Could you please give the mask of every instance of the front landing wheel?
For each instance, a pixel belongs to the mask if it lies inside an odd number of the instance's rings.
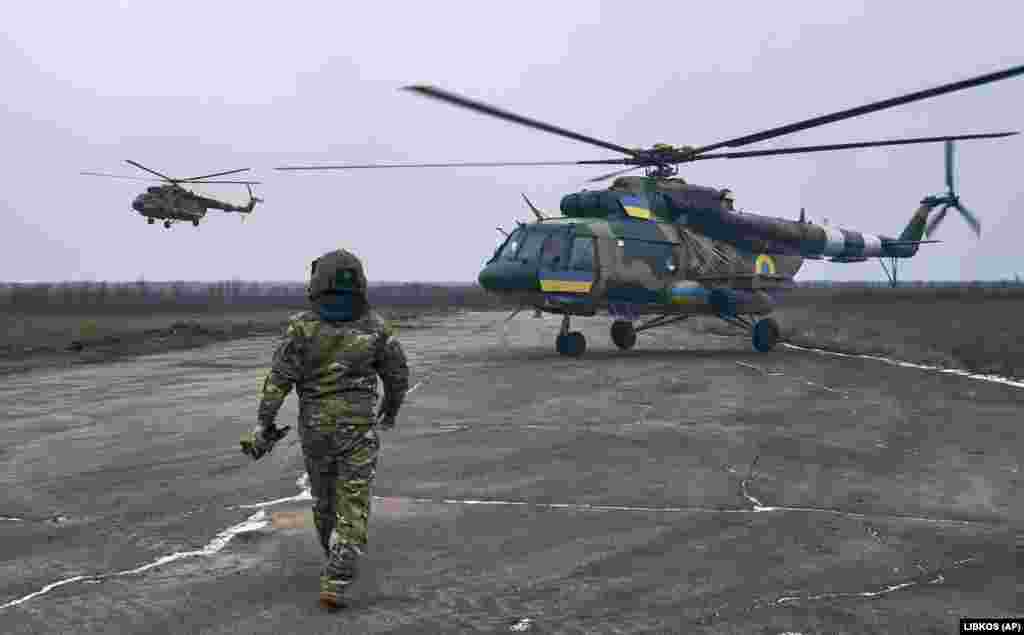
[[[752,329],[752,335],[753,345],[756,350],[760,352],[768,352],[774,349],[779,340],[780,330],[778,323],[772,318],[766,318],[757,322]]]
[[[629,350],[636,344],[637,336],[634,326],[631,322],[622,320],[614,321],[611,327],[611,338],[614,344],[619,348],[623,350]]]
[[[586,349],[586,340],[582,333],[578,332],[571,332],[566,334],[557,336],[556,341],[556,348],[557,352],[563,355],[574,357],[578,357],[582,356]]]

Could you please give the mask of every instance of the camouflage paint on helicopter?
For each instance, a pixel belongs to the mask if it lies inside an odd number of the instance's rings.
[[[831,256],[835,262],[854,262],[873,257],[910,257],[917,251],[932,203],[927,200],[914,214],[900,238],[877,236],[810,223],[730,211],[722,203],[724,190],[692,185],[678,178],[619,177],[608,190],[574,192],[561,199],[562,218],[540,218],[537,223],[523,224],[505,240],[478,279],[484,287],[518,292],[520,302],[571,314],[592,315],[598,310],[608,310],[613,316],[631,320],[643,314],[698,314],[733,315],[769,313],[776,304],[778,294],[790,286],[804,259]]]
[[[477,277],[483,287],[530,307],[563,315],[562,326],[555,342],[558,353],[581,356],[587,347],[583,333],[570,331],[571,315],[592,315],[605,308],[615,319],[611,329],[612,340],[620,349],[632,348],[640,331],[678,321],[703,312],[751,330],[754,347],[761,352],[774,348],[781,330],[771,317],[752,322],[745,317],[772,312],[777,292],[791,286],[805,258],[847,263],[875,257],[892,261],[890,280],[895,285],[897,260],[916,255],[924,235],[933,232],[951,207],[959,212],[978,235],[981,223],[960,203],[952,173],[953,141],[1004,138],[1018,133],[1013,131],[864,141],[756,150],[714,152],[722,148],[735,148],[944,94],[1024,75],[1024,64],[1010,68],[700,146],[655,144],[649,148],[630,148],[524,116],[430,85],[406,86],[405,90],[462,108],[615,152],[623,156],[572,161],[531,161],[325,165],[278,167],[282,170],[528,166],[619,166],[614,172],[589,179],[592,183],[618,177],[608,189],[570,193],[561,199],[562,218],[546,218],[527,200],[538,222],[518,225]],[[735,211],[731,191],[689,184],[675,176],[680,164],[709,159],[730,159],[941,142],[946,144],[947,193],[924,198],[898,239],[807,222],[802,212],[798,221]],[[646,312],[660,315],[635,327],[632,322]],[[645,169],[645,177],[620,176],[636,169]],[[929,212],[941,204],[942,210],[928,223]]]
[[[152,174],[159,179],[85,171],[84,175],[146,181],[161,180],[168,184],[159,186],[151,186],[132,200],[131,208],[147,219],[148,224],[153,224],[157,219],[162,220],[165,227],[169,229],[174,222],[187,221],[197,227],[210,209],[216,209],[228,212],[236,212],[244,215],[252,212],[256,203],[260,203],[264,200],[253,195],[251,186],[260,183],[256,181],[214,180],[207,179],[248,171],[248,168],[225,171],[183,179],[172,178],[132,160],[125,160],[128,164]],[[184,188],[181,184],[241,184],[246,186],[250,199],[247,205],[237,205],[198,194]]]

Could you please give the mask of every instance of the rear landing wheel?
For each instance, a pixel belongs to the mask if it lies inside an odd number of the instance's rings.
[[[611,327],[611,337],[614,344],[619,348],[623,350],[631,349],[635,345],[637,338],[636,332],[632,322],[621,320],[616,320]]]
[[[200,224],[198,219],[194,219],[193,218],[192,223],[195,227],[198,227],[199,225]]]
[[[752,329],[752,335],[753,345],[756,350],[760,352],[768,352],[774,349],[779,339],[780,333],[780,329],[778,323],[772,318],[766,318],[757,322]]]
[[[586,340],[582,333],[578,332],[570,332],[570,333],[558,335],[556,339],[556,349],[560,354],[572,357],[578,357],[582,356],[586,349]]]
[[[171,222],[168,220],[164,222],[164,227],[168,229],[170,229],[171,225]]]

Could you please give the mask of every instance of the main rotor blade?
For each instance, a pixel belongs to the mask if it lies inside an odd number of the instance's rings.
[[[1007,69],[963,80],[889,99],[812,118],[744,136],[697,148],[694,152],[698,154],[722,147],[737,147],[841,120],[956,91],[1024,74],[1024,64]]]
[[[179,182],[186,185],[197,184],[235,184],[252,185],[261,184],[261,182],[253,181],[245,181],[223,180],[216,180],[212,181],[185,181]]]
[[[947,188],[950,193],[955,193],[954,165],[954,147],[952,141],[947,141],[945,145],[945,172]]]
[[[625,169],[619,170],[606,174],[587,180],[588,183],[594,183],[606,180],[629,172],[638,169],[645,166],[632,166]]]
[[[623,164],[627,159],[610,159],[606,160],[572,161],[549,161],[533,162],[529,161],[513,162],[467,162],[445,163],[411,163],[389,164],[349,164],[314,166],[290,166],[273,168],[280,171],[354,169],[397,168],[415,168],[456,167],[492,167],[515,166],[550,166]]]
[[[980,237],[980,229],[981,231],[980,222],[976,216],[958,202],[953,206],[959,211],[976,235],[976,236]]]
[[[132,180],[151,182],[158,182],[162,180],[154,178],[123,175],[119,175],[86,171],[83,171],[79,174],[86,175],[99,176]]]
[[[239,169],[221,172],[179,180],[181,182],[186,182],[193,181],[210,178],[212,177],[221,176],[238,173],[250,170],[250,168],[245,168],[243,169]]]
[[[956,140],[998,138],[1020,134],[1016,132],[1001,132],[999,133],[989,133],[949,136],[898,139],[809,146],[764,150],[745,151],[718,153],[693,156],[690,160],[698,160],[720,158],[739,158],[761,156],[827,151],[858,148],[929,143]]]
[[[130,160],[126,160],[127,163],[145,171],[156,175],[162,178],[167,181],[174,183],[176,180],[169,177],[144,166],[134,161]]]
[[[515,114],[481,102],[463,97],[454,93],[436,87],[425,85],[413,85],[402,88],[422,95],[442,101],[544,131],[619,152],[631,156],[638,156],[638,151],[573,132],[566,129]]]

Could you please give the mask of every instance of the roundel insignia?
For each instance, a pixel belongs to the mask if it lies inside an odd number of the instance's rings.
[[[756,274],[763,275],[776,275],[776,266],[774,260],[770,255],[762,254],[756,258],[754,270]]]

